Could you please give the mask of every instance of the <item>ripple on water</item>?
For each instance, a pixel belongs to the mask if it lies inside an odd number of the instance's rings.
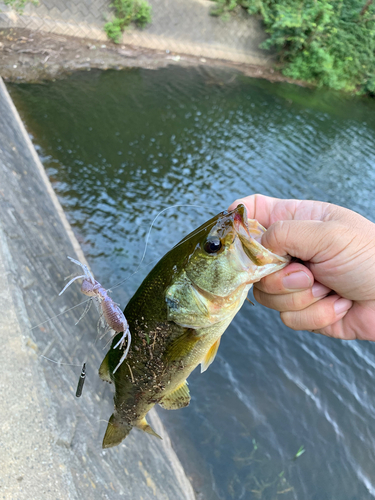
[[[257,191],[278,197],[315,198],[347,206],[374,220],[375,142],[375,101],[258,80],[227,70],[184,69],[173,67],[156,71],[143,70],[78,73],[66,79],[39,85],[9,85],[10,91],[24,119],[61,202],[98,279],[105,284],[117,283],[137,267],[151,219],[166,206],[176,204],[208,205],[217,212],[237,198]],[[161,412],[185,467],[206,500],[231,499],[366,500],[375,497],[373,468],[375,444],[374,440],[375,388],[372,382],[375,369],[375,351],[369,342],[343,342],[286,329],[275,312],[246,304],[224,336],[216,361],[204,375],[194,372],[190,378],[192,406],[178,412]],[[182,207],[160,217],[155,223],[145,261],[150,262],[160,257],[182,237],[209,217],[207,210]],[[124,302],[135,290],[147,272],[146,267],[116,290],[117,299]],[[298,460],[291,460],[302,444],[306,451]]]

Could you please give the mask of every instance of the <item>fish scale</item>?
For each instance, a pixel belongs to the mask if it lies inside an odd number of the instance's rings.
[[[286,266],[291,259],[273,254],[261,245],[260,239],[265,230],[257,221],[247,219],[246,208],[241,204],[231,212],[221,212],[186,237],[160,260],[144,280],[126,307],[124,312],[133,339],[126,360],[115,370],[121,357],[121,351],[114,348],[122,334],[116,336],[99,369],[100,378],[115,385],[114,408],[103,441],[103,448],[116,446],[125,438],[134,426],[160,438],[146,422],[146,415],[156,403],[167,409],[178,409],[187,406],[191,400],[186,378],[200,363],[202,371],[206,370],[215,358],[222,335],[241,307],[253,283],[265,276]]]

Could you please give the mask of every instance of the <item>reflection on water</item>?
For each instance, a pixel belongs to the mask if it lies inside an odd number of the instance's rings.
[[[184,235],[238,197],[257,192],[283,197],[320,199],[340,204],[373,218],[375,203],[375,101],[254,80],[229,71],[172,68],[155,71],[94,72],[75,74],[68,79],[40,85],[11,85],[10,91],[28,127],[54,187],[98,280],[108,287],[129,275],[137,267],[151,219],[162,209],[172,204],[195,204],[203,208],[176,207],[157,219],[144,262],[150,262],[161,256]],[[203,499],[367,500],[375,497],[374,458],[375,388],[372,382],[375,366],[375,346],[365,342],[342,342],[284,328],[275,312],[246,303],[224,336],[217,358],[206,373],[194,372],[189,380],[193,403],[188,408],[175,412],[160,411],[187,471]],[[116,289],[116,299],[125,303],[148,271],[145,267]],[[303,444],[306,452],[296,460],[292,459]]]

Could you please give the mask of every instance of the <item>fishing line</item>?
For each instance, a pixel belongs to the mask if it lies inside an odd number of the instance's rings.
[[[49,361],[59,365],[72,366],[77,367],[81,367],[81,365],[69,363],[62,362],[51,359],[42,354],[40,354],[40,358],[41,357],[48,360]]]
[[[44,321],[28,329],[31,331],[61,316],[62,315],[67,313],[74,309],[79,307],[91,301],[92,300],[91,296],[90,298],[83,301],[67,309],[56,315],[51,317]],[[153,260],[143,265],[142,268],[146,268],[152,264],[153,264],[159,260],[159,256]],[[132,274],[125,279],[127,279],[131,278],[135,273]],[[80,320],[79,319],[75,325],[77,325]],[[112,289],[108,289],[109,292]],[[137,272],[140,270],[139,268]]]
[[[134,272],[113,286],[108,288],[108,291],[116,288],[125,282],[136,274],[140,269],[143,261],[145,257],[146,252],[151,231],[154,224],[157,218],[164,212],[171,208],[182,207],[208,208],[211,210],[213,209],[210,207],[198,205],[187,205],[175,205],[167,207],[158,213],[152,222],[147,234],[146,237],[145,247],[142,256],[141,260]],[[43,325],[53,320],[90,301],[91,298],[79,303],[71,307],[56,315],[51,317],[44,321],[35,325],[29,329],[30,331]],[[144,265],[143,267],[147,267],[160,259],[158,256],[157,258]],[[197,234],[197,229],[191,233],[190,238]],[[181,242],[171,248],[179,246],[182,242]]]
[[[177,204],[165,208],[158,213],[153,220],[146,235],[145,245],[141,259],[135,271],[131,274],[108,289],[108,291],[115,289],[139,272],[145,257],[150,237],[151,231],[158,217],[168,210],[173,208],[184,207],[202,208],[212,210],[212,207],[189,204]],[[68,363],[64,363],[53,360],[43,355],[40,356],[56,364],[68,366],[82,367],[81,373],[77,388],[76,394],[77,398],[81,396],[86,374],[85,369],[88,356],[91,351],[95,346],[100,337],[99,332],[93,344],[92,342],[89,350],[87,351],[83,365]],[[59,317],[80,306],[91,301],[92,297],[70,308],[30,328],[32,330]],[[206,226],[200,230],[196,230],[191,233],[189,239],[210,226]],[[147,267],[160,259],[159,257],[142,267]],[[172,248],[175,248],[187,240],[183,239],[183,240]],[[76,324],[80,321],[84,315],[83,313]],[[70,283],[63,288],[64,291]],[[85,310],[87,310],[87,306]]]
[[[101,419],[97,421],[100,422],[104,422],[108,424],[110,424],[109,420]]]
[[[144,249],[139,263],[134,272],[130,275],[121,280],[107,290],[109,291],[115,289],[132,277],[140,270],[145,258],[150,238],[151,232],[159,216],[171,208],[188,207],[204,209],[208,208],[200,205],[177,204],[165,208],[158,213],[154,218],[146,234]],[[77,398],[81,397],[86,377],[86,364],[89,356],[97,342],[98,338],[102,339],[108,332],[107,328],[101,337],[99,331],[95,341],[91,343],[90,347],[86,352],[85,359],[83,363],[75,394]],[[172,248],[176,248],[201,232],[210,229],[217,221],[216,216],[213,221],[209,221],[200,228],[193,231],[189,236],[184,238],[176,245]],[[88,310],[92,299],[90,298],[53,317],[33,327],[33,329],[85,303],[88,303],[83,314],[81,315],[76,324],[84,317]],[[81,265],[85,271],[85,275],[77,276],[69,281],[60,293],[59,296],[76,280],[80,278],[85,278],[88,272],[94,285],[94,279],[90,272],[85,265],[71,259],[74,263]],[[78,367],[81,365],[70,363],[64,363],[56,361],[41,355],[44,358],[56,364]],[[105,347],[116,337],[117,333],[115,329],[115,332],[109,340]],[[129,364],[126,363],[130,372],[133,383],[134,381],[133,374]],[[101,303],[98,296],[98,301],[94,300],[98,310]],[[127,349],[124,356],[126,356],[130,342],[128,337],[128,342]],[[102,316],[100,316],[99,321],[100,322]],[[119,364],[116,368],[121,364],[121,359]],[[118,346],[117,344],[114,348]]]
[[[168,210],[173,208],[188,207],[209,209],[212,210],[212,208],[206,206],[189,204],[177,204],[165,208],[158,213],[153,220],[149,228],[145,241],[145,245],[141,260],[137,267],[135,272],[131,275],[125,278],[113,286],[108,289],[112,290],[115,289],[126,281],[135,274],[137,273],[145,257],[152,228],[159,216]]]
[[[34,326],[29,329],[30,331],[51,321],[72,310],[86,303],[92,299],[90,298],[86,300],[69,308],[58,314],[52,317],[51,317],[44,321]]]

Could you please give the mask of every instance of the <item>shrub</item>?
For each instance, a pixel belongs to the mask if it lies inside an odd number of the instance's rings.
[[[115,16],[113,20],[106,23],[104,27],[108,37],[112,39],[116,43],[120,42],[122,33],[126,27],[133,23],[142,28],[151,22],[151,7],[146,0],[114,0],[109,6],[115,9]]]
[[[268,49],[275,48],[284,74],[293,78],[315,83],[339,90],[375,93],[375,0],[236,0],[237,5],[247,10],[249,14],[261,14],[270,37],[261,46]],[[215,0],[223,13],[233,10],[233,0]]]
[[[15,10],[20,13],[23,13],[25,6],[29,3],[33,4],[34,5],[38,5],[38,1],[36,0],[4,0],[4,4],[8,6],[9,6]]]

